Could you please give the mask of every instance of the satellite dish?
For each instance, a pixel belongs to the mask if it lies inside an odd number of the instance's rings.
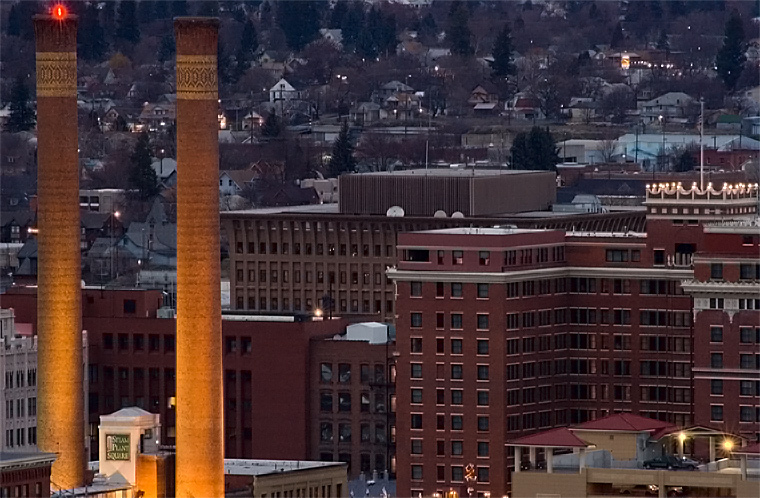
[[[391,217],[403,217],[405,213],[404,212],[403,208],[399,206],[392,206],[387,210],[386,215],[386,216]]]
[[[442,210],[438,210],[433,214],[434,218],[446,218],[447,216],[446,212]]]
[[[463,212],[457,211],[451,215],[451,218],[464,218]]]

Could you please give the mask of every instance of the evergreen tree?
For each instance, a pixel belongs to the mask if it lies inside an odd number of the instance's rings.
[[[155,9],[154,14],[156,19],[160,20],[165,19],[169,17],[169,8],[167,0],[157,0],[155,3]]]
[[[137,7],[137,17],[140,23],[145,24],[150,22],[154,20],[154,15],[155,9],[154,2],[150,0],[140,0]]]
[[[34,128],[36,120],[35,112],[30,101],[30,93],[28,88],[22,79],[17,78],[11,91],[10,100],[10,115],[6,125],[6,130],[12,133],[30,130]]]
[[[745,36],[741,17],[738,12],[734,9],[725,25],[724,42],[716,57],[716,67],[719,75],[728,89],[733,90],[744,68],[744,64],[746,60],[744,42]]]
[[[495,41],[492,53],[494,60],[492,64],[492,76],[502,78],[516,74],[516,69],[514,64],[512,55],[513,51],[513,47],[510,29],[506,23]]]
[[[548,129],[543,129],[539,127],[533,127],[529,133],[521,132],[516,135],[511,151],[512,157],[512,168],[523,170],[556,170],[556,165],[560,160],[555,140]]]
[[[349,8],[344,18],[342,26],[341,24],[343,45],[348,48],[355,48],[359,44],[359,40],[365,20],[365,13],[363,4],[360,2],[353,2]]]
[[[81,15],[80,27],[77,32],[79,53],[83,60],[102,60],[108,48],[103,28],[100,23],[99,16],[99,12],[97,6],[93,4],[86,4]]]
[[[278,24],[283,31],[288,45],[293,51],[300,51],[309,43],[318,37],[320,26],[319,12],[316,2],[319,0],[303,0],[301,1],[283,1],[277,2],[277,20]]]
[[[246,52],[241,45],[238,50],[235,56],[235,60],[234,64],[231,68],[231,79],[233,84],[238,82],[241,78],[251,66],[248,60]]]
[[[682,150],[676,157],[674,163],[674,170],[677,172],[683,172],[692,171],[697,165],[697,161],[693,154],[688,150]]]
[[[615,27],[613,31],[612,38],[610,43],[610,47],[614,49],[620,49],[624,42],[625,37],[623,32],[621,23],[619,21]]]
[[[261,128],[261,134],[263,137],[274,138],[279,137],[281,130],[280,121],[274,112],[268,115],[263,124]]]
[[[466,5],[460,0],[455,0],[452,4],[448,16],[448,23],[446,37],[449,42],[452,54],[466,56],[472,55],[474,52],[471,41],[472,35],[469,25],[469,11]]]
[[[198,3],[198,7],[196,13],[198,16],[211,17],[215,17],[219,15],[219,5],[217,1],[203,1]]]
[[[189,10],[188,8],[188,4],[186,0],[173,0],[172,3],[172,16],[176,17],[179,16],[184,16],[188,15]]]
[[[160,193],[160,188],[156,172],[151,166],[152,156],[148,133],[144,132],[139,136],[133,152],[131,156],[131,167],[129,173],[129,182],[130,188],[134,191],[133,195],[137,198],[143,201],[150,200]]]
[[[139,42],[140,38],[140,33],[137,21],[137,8],[135,0],[120,0],[117,11],[117,27],[116,34],[119,39],[131,44],[135,44]]]
[[[251,59],[258,49],[258,37],[253,23],[249,20],[247,20],[244,25],[241,37],[241,48],[244,54],[247,58],[247,61]]]
[[[10,36],[20,36],[21,32],[21,26],[22,22],[21,18],[21,14],[17,3],[13,3],[10,8],[8,15],[8,23],[7,34]]]
[[[339,134],[333,145],[332,155],[328,165],[328,172],[331,177],[337,177],[341,174],[355,171],[357,163],[353,155],[354,148],[350,140],[348,122],[344,121]]]
[[[330,19],[328,25],[329,28],[334,29],[341,29],[345,20],[345,18],[348,12],[348,1],[337,1],[334,5],[330,14]]]
[[[656,45],[657,49],[662,50],[669,53],[670,48],[668,36],[666,31],[662,30],[659,37]]]
[[[166,33],[162,38],[159,46],[158,53],[158,57],[159,61],[163,62],[168,60],[172,58],[176,51],[176,46],[174,36],[170,33]]]

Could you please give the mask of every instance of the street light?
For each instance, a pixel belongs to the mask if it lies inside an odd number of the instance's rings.
[[[117,210],[112,212],[110,236],[111,260],[110,276],[112,281],[114,278],[114,268],[118,261],[118,256],[114,250],[114,239],[115,223],[115,219],[119,219],[121,213]]]

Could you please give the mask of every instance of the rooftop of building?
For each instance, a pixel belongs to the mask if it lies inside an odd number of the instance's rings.
[[[504,175],[516,175],[527,174],[548,173],[547,171],[529,170],[491,169],[487,169],[462,166],[463,167],[454,167],[453,164],[450,168],[424,168],[363,173],[359,176],[366,177],[376,176],[381,177],[386,177],[390,176],[397,177],[417,177],[421,176],[436,177],[492,177]]]
[[[39,451],[27,452],[16,452],[0,451],[0,470],[11,470],[17,468],[22,468],[40,465],[52,464],[57,457],[55,453],[48,453]]]
[[[521,234],[534,233],[542,233],[548,231],[545,229],[526,229],[514,227],[493,227],[489,228],[485,227],[454,227],[456,228],[451,228],[428,230],[413,232],[414,233],[436,234],[445,235],[479,235],[500,236]]]
[[[322,469],[332,467],[344,467],[348,464],[341,462],[301,461],[291,460],[264,460],[242,459],[225,459],[224,464],[225,470],[225,474],[234,475],[243,475],[258,476],[277,473],[305,470]]]

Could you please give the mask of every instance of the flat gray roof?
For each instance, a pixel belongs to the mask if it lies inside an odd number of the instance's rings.
[[[509,235],[531,233],[537,233],[551,231],[551,229],[531,229],[509,228],[493,227],[489,228],[473,227],[456,227],[458,228],[453,228],[426,230],[414,232],[412,233],[438,234],[461,235]]]
[[[302,461],[280,460],[264,460],[242,459],[225,459],[224,464],[225,470],[225,474],[236,475],[249,475],[254,476],[302,470],[308,470],[331,467],[345,466],[346,464],[341,462]]]
[[[326,214],[339,214],[339,207],[338,203],[327,203],[325,204],[317,204],[294,206],[286,206],[270,207],[246,209],[242,210],[224,211],[220,212],[224,215],[229,214],[238,214],[251,213],[267,215],[268,214],[294,213],[317,214],[323,213]]]
[[[533,174],[540,173],[549,173],[549,171],[535,170],[488,169],[467,167],[463,165],[462,167],[452,168],[423,168],[417,169],[376,172],[361,173],[357,176],[424,176],[447,177],[484,177],[506,175]]]

